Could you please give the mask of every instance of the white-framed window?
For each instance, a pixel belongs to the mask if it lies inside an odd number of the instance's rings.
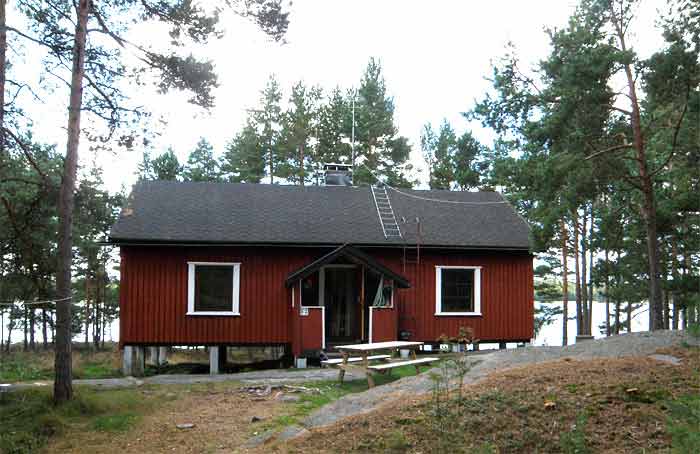
[[[240,316],[239,307],[240,273],[240,263],[208,262],[188,262],[188,306],[187,315]]]
[[[481,315],[481,290],[480,285],[481,281],[480,276],[482,267],[478,266],[436,266],[436,315],[443,316],[468,316]]]

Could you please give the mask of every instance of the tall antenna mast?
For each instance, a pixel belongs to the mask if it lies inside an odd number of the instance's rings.
[[[355,165],[355,151],[354,147],[355,137],[355,102],[356,92],[353,88],[352,105],[352,116],[351,139],[351,164],[353,177],[354,179],[355,171],[354,167]]]

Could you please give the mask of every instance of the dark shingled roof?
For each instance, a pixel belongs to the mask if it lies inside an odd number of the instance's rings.
[[[392,189],[386,189],[405,239],[384,239],[370,187],[312,186],[305,187],[281,185],[151,181],[136,183],[125,208],[111,231],[110,240],[115,243],[227,243],[340,245],[344,244],[384,246],[416,242],[416,217],[421,218],[422,246],[497,249],[529,249],[529,228],[508,203],[483,203],[503,201],[502,195],[494,192],[468,192],[401,190],[405,195]],[[422,198],[467,202],[471,204],[437,202]]]

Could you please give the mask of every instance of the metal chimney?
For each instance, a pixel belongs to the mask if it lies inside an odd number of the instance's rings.
[[[324,184],[327,186],[352,186],[353,183],[352,178],[352,166],[348,164],[328,163],[323,165],[323,172]]]

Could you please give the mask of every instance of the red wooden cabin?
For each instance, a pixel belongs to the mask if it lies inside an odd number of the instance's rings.
[[[338,344],[403,339],[435,343],[440,335],[455,336],[461,326],[472,328],[480,342],[528,342],[533,334],[533,275],[527,225],[498,193],[401,190],[363,186],[297,186],[157,181],[137,183],[110,237],[121,248],[120,344],[131,347],[183,345],[213,346],[281,345],[296,357],[315,355]]]

